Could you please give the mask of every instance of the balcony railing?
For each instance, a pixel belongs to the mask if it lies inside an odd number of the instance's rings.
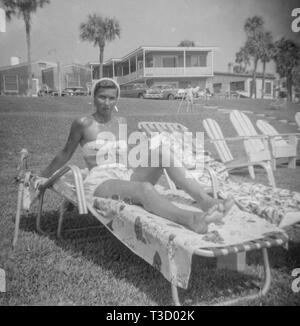
[[[153,67],[151,68],[146,68],[144,69],[145,73],[145,77],[159,77],[164,76],[168,77],[189,76],[212,76],[213,72],[212,67],[159,67]]]
[[[119,84],[127,83],[138,79],[144,77],[183,77],[181,76],[198,77],[213,76],[213,70],[211,66],[206,67],[154,67],[141,69],[137,71],[127,75],[121,76],[116,77]]]

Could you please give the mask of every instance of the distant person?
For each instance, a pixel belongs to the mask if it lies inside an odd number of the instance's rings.
[[[192,113],[193,111],[194,97],[193,88],[189,83],[186,93],[187,109],[187,111],[191,110]]]
[[[206,88],[205,92],[205,96],[208,101],[212,95],[212,94],[209,88]]]
[[[195,86],[197,87],[193,88],[193,92],[194,98],[197,98],[199,96],[200,86]]]

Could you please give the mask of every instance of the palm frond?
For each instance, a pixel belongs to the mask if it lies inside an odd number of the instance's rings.
[[[107,40],[109,42],[114,40],[117,36],[120,37],[120,26],[118,21],[114,18],[102,17],[101,15],[93,14],[89,14],[86,22],[80,24],[80,38],[84,41],[88,41],[94,44],[94,46],[99,46],[104,47]]]

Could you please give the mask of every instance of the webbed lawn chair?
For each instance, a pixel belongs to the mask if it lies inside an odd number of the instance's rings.
[[[215,120],[211,119],[206,119],[203,121],[203,125],[208,136],[214,145],[218,153],[221,160],[229,171],[232,170],[247,167],[250,175],[253,180],[255,177],[254,170],[254,166],[258,165],[263,167],[266,171],[270,185],[275,187],[275,181],[273,173],[270,165],[268,162],[264,161],[253,160],[253,157],[247,153],[247,159],[234,159],[234,158],[228,146],[227,141],[242,141],[246,139],[242,137],[237,137],[225,138],[219,125]],[[259,140],[254,138],[253,140]]]
[[[299,131],[300,129],[300,112],[297,112],[295,115],[295,121],[297,124]]]
[[[257,120],[256,124],[259,130],[265,135],[269,136],[272,151],[273,161],[272,159],[273,165],[273,169],[276,170],[276,159],[281,158],[288,158],[288,168],[296,168],[297,146],[298,141],[297,134],[279,134],[275,128],[266,121],[262,120]]]
[[[223,226],[211,224],[208,234],[200,235],[178,224],[146,212],[143,208],[117,200],[100,198],[85,198],[83,184],[84,175],[77,166],[66,166],[57,172],[40,187],[38,195],[39,207],[37,220],[38,228],[42,215],[43,198],[46,191],[51,190],[62,196],[64,203],[70,202],[77,206],[80,214],[90,213],[133,252],[160,271],[171,284],[173,301],[176,305],[180,304],[177,286],[187,289],[189,280],[192,258],[192,254],[208,257],[216,257],[225,256],[233,253],[246,252],[252,250],[262,250],[265,274],[265,281],[263,286],[256,294],[248,295],[225,302],[222,304],[234,304],[244,300],[248,300],[258,298],[266,294],[270,288],[271,278],[267,249],[271,247],[284,245],[288,240],[286,233],[251,214],[241,211],[236,207],[225,217]],[[26,205],[26,196],[33,180],[27,166],[27,150],[22,150],[17,180],[19,184],[18,203],[13,244],[16,245],[22,208]],[[159,189],[162,194],[169,197],[178,206],[193,210],[198,210],[192,206],[192,200],[178,192]],[[59,224],[60,233],[63,217],[63,210],[61,210]]]
[[[244,146],[249,162],[263,162],[269,171],[268,174],[270,182],[273,175],[274,181],[271,182],[275,187],[275,180],[272,172],[271,174],[272,167],[271,162],[272,158],[270,150],[268,144],[268,137],[264,135],[259,135],[255,129],[250,119],[244,113],[237,110],[233,110],[230,114],[230,119],[236,131],[240,137],[244,137]],[[252,166],[250,166],[249,169],[251,175],[254,179],[255,175],[254,170]]]

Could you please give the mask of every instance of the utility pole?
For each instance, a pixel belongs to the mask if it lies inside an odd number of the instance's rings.
[[[4,32],[6,32],[6,14],[4,9],[0,7],[0,32],[6,33]]]
[[[61,70],[60,63],[61,62],[57,61],[57,72],[58,84],[58,88],[59,96],[61,96],[62,92],[61,76]]]
[[[57,61],[56,60],[57,66],[57,82],[58,92],[61,97],[62,92],[62,88],[61,71],[61,67],[60,63],[58,59],[57,53],[57,49],[55,48],[51,49],[48,52],[49,55],[55,52]]]

